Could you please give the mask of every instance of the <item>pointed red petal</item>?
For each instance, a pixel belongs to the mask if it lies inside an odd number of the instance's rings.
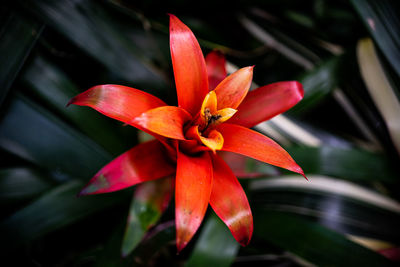
[[[243,246],[247,246],[250,241],[253,231],[253,219],[250,207],[246,195],[237,179],[232,172],[229,167],[218,155],[212,155],[214,172],[213,173],[213,185],[210,200],[210,205],[216,213],[221,219],[227,225],[235,239]]]
[[[253,67],[247,67],[240,69],[227,77],[214,89],[217,95],[217,109],[219,110],[225,108],[231,108],[236,109],[245,97],[250,87],[252,81],[253,73]]]
[[[167,105],[163,101],[152,95],[136,89],[124,86],[116,85],[112,85],[101,85],[93,87],[71,99],[68,105],[72,104],[91,107],[103,114],[107,116],[121,121],[128,124],[132,121],[132,119],[149,110],[158,107]]]
[[[175,139],[185,140],[183,132],[183,127],[185,123],[191,120],[191,116],[188,112],[181,108],[173,106],[163,106],[148,111],[135,118],[132,122],[139,125],[145,129],[162,136]]]
[[[273,117],[286,111],[298,103],[304,97],[304,91],[302,85],[296,81],[290,81],[286,82],[279,82],[267,85],[249,92],[244,100],[238,108],[238,112],[230,119],[230,123],[237,124],[250,128],[261,122],[265,121]]]
[[[212,90],[216,88],[216,87],[227,75],[226,66],[225,68],[226,61],[224,56],[221,52],[217,51],[212,51],[207,55],[205,59],[206,60],[207,74],[208,72],[209,89]]]
[[[197,156],[189,156],[179,151],[178,156],[176,178],[176,193],[175,197],[176,205],[176,220],[177,242],[178,253],[184,248],[191,239],[199,227],[203,219],[209,202],[212,185],[212,165],[209,153],[205,152]]]
[[[176,86],[179,106],[183,108],[194,116],[199,110],[203,99],[208,92],[208,80],[206,66],[204,57],[200,47],[196,39],[191,30],[176,17],[174,15],[170,15],[170,48]]]
[[[216,128],[220,131],[224,138],[224,145],[222,149],[224,151],[228,151],[233,152],[247,156],[267,163],[273,165],[301,174],[305,177],[303,171],[283,148],[269,138],[257,132],[238,125],[224,123]]]
[[[142,182],[157,179],[175,173],[175,166],[170,163],[165,154],[164,146],[158,140],[154,140],[145,143],[140,144],[119,156],[112,161],[100,170],[83,189],[79,194],[82,195],[105,193],[120,190],[125,188]]]

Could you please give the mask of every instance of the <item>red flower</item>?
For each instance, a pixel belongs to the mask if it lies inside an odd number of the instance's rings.
[[[285,111],[302,99],[303,91],[301,84],[295,81],[274,83],[248,92],[252,79],[253,67],[245,67],[226,77],[225,61],[222,55],[216,52],[210,53],[205,61],[198,43],[191,30],[176,17],[170,14],[170,46],[179,106],[168,106],[161,100],[147,93],[136,89],[118,85],[102,85],[96,86],[71,99],[70,104],[89,106],[105,115],[133,126],[154,136],[156,140],[140,144],[116,158],[100,170],[82,191],[83,195],[116,191],[139,183],[165,177],[176,173],[175,188],[177,245],[178,251],[182,250],[194,235],[202,221],[209,204],[229,228],[236,240],[242,245],[248,245],[253,231],[253,219],[247,198],[239,182],[231,170],[216,152],[220,150],[238,153],[304,175],[302,170],[284,149],[267,137],[248,128]]]

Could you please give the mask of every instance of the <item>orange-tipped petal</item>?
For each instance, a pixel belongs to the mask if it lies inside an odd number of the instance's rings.
[[[225,108],[231,108],[236,109],[245,97],[250,87],[252,81],[253,73],[253,67],[246,67],[240,69],[227,77],[217,86],[215,90],[217,97],[218,110]]]
[[[208,80],[205,60],[202,52],[197,40],[190,29],[184,24],[174,15],[170,15],[170,48],[176,86],[179,106],[185,109],[194,117],[199,110],[203,99],[208,92]]]
[[[213,51],[208,54],[207,55],[205,59],[206,63],[208,77],[209,85],[209,89],[211,90],[215,89],[218,84],[226,77],[227,73],[225,65],[226,65],[226,61],[224,56],[221,52],[217,51]]]
[[[199,227],[205,214],[210,198],[212,183],[212,164],[209,153],[204,152],[197,156],[189,156],[179,151],[178,152],[177,168],[176,177],[176,191],[175,195],[176,221],[177,247],[179,253],[187,244],[191,239]]]
[[[217,130],[214,129],[209,132],[207,137],[204,137],[200,135],[199,136],[202,143],[209,148],[215,153],[217,150],[221,150],[223,146],[224,140],[222,134],[217,131]]]
[[[223,136],[219,132],[214,129],[210,131],[207,135],[208,136],[202,136],[199,131],[199,127],[197,125],[189,128],[187,132],[186,131],[186,136],[187,138],[192,140],[196,140],[203,144],[215,153],[217,150],[221,150],[221,149],[223,145]]]
[[[237,111],[236,109],[230,108],[223,108],[225,109],[218,110],[215,115],[218,119],[214,121],[214,126],[218,125],[226,121],[232,117]]]
[[[69,101],[68,105],[72,104],[91,107],[103,114],[114,119],[121,121],[128,124],[132,121],[132,119],[151,109],[166,105],[163,101],[152,95],[136,89],[124,86],[107,84],[108,85],[101,85],[95,86],[84,92],[76,96]]]
[[[238,112],[231,118],[230,123],[237,124],[250,128],[260,123],[286,111],[298,103],[304,97],[304,91],[302,85],[296,81],[287,81],[285,82],[279,82],[267,85],[249,92],[238,108]]]
[[[100,170],[81,191],[79,195],[83,195],[105,193],[120,190],[142,182],[156,179],[170,175],[175,172],[175,166],[169,162],[165,154],[164,146],[156,140],[155,140],[140,144],[129,150],[116,158]]]
[[[232,124],[225,123],[218,126],[216,130],[220,131],[224,138],[224,145],[222,149],[224,151],[228,151],[233,152],[247,156],[267,163],[273,165],[301,174],[305,177],[303,170],[301,168],[282,147],[269,138],[257,132],[241,126]]]
[[[216,213],[221,219],[227,225],[235,239],[243,246],[247,246],[250,241],[253,231],[253,219],[250,207],[246,195],[237,179],[227,164],[217,155],[212,155],[213,165],[213,185],[210,200],[210,205]]]
[[[184,124],[190,120],[191,120],[191,115],[183,109],[178,107],[172,106],[163,106],[148,111],[143,113],[139,116],[134,119],[133,123],[137,124],[146,129],[152,132],[165,137],[182,140],[185,140],[183,129]]]

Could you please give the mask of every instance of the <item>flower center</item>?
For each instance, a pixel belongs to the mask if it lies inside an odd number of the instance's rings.
[[[185,136],[190,140],[197,140],[201,144],[205,146],[214,151],[222,149],[223,143],[223,138],[222,134],[215,129],[216,126],[224,122],[230,118],[235,114],[236,110],[231,108],[224,108],[217,111],[217,97],[215,92],[211,90],[205,97],[202,104],[200,111],[198,115],[193,121],[190,127],[186,130]]]

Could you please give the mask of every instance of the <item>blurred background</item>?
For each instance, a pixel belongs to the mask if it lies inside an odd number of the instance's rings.
[[[387,266],[400,264],[400,186],[400,26],[398,1],[380,0],[330,0],[206,1],[53,0],[21,1],[2,1],[0,8],[0,182],[0,241],[3,266],[160,266],[308,266]],[[146,204],[132,199],[135,187],[109,194],[77,198],[76,194],[103,165],[145,138],[132,127],[127,127],[88,108],[65,105],[70,98],[94,85],[112,83],[130,86],[156,95],[171,105],[177,104],[169,50],[168,13],[174,14],[190,27],[198,39],[205,55],[216,48],[226,54],[228,71],[255,64],[253,87],[283,80],[298,80],[304,85],[305,98],[291,110],[255,127],[281,144],[304,170],[310,181],[254,160],[247,160],[240,168],[250,175],[262,177],[241,180],[248,196],[254,217],[255,233],[249,246],[241,248],[210,208],[201,227],[187,248],[180,254],[176,255],[173,200],[164,213],[153,214]],[[136,224],[126,226],[128,215],[139,220]],[[128,238],[134,230],[134,238]]]

